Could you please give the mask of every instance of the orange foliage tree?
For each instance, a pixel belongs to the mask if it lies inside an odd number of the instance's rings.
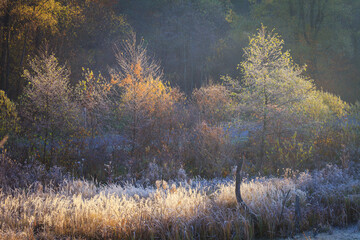
[[[119,66],[119,70],[113,70],[111,83],[121,94],[120,108],[121,116],[129,122],[126,128],[131,144],[130,151],[130,156],[133,158],[148,157],[158,155],[169,150],[169,146],[170,142],[174,142],[174,134],[181,125],[176,121],[176,114],[177,106],[183,98],[183,96],[178,89],[170,87],[163,79],[163,75],[158,64],[147,56],[146,49],[142,40],[137,45],[135,33],[128,40],[124,41],[116,56]]]

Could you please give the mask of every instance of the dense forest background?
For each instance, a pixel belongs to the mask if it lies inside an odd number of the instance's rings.
[[[153,1],[141,0],[124,1],[106,0],[14,0],[10,1],[2,0],[0,7],[1,36],[0,41],[0,73],[1,81],[0,88],[4,90],[11,99],[15,99],[21,94],[26,83],[22,75],[30,60],[45,43],[62,63],[66,62],[71,69],[71,82],[75,85],[82,77],[82,67],[91,69],[95,72],[101,71],[104,76],[108,75],[108,68],[115,66],[114,44],[123,40],[130,31],[136,31],[138,38],[143,37],[150,53],[160,61],[167,80],[173,86],[177,86],[188,95],[194,88],[202,86],[210,82],[218,82],[222,74],[238,75],[236,67],[243,57],[243,48],[247,45],[249,36],[263,23],[280,34],[285,41],[287,49],[291,49],[292,56],[297,63],[308,65],[307,75],[314,79],[318,88],[340,95],[342,99],[352,103],[358,100],[360,85],[359,74],[360,2],[351,0],[233,0],[157,0]]]
[[[249,174],[275,174],[280,169],[290,168],[294,170],[319,169],[330,163],[349,168],[352,162],[358,162],[360,154],[359,73],[359,1],[317,0],[230,1],[226,0],[131,1],[95,0],[16,0],[1,2],[0,83],[0,138],[7,142],[1,149],[3,169],[19,169],[14,176],[18,176],[30,169],[38,169],[31,164],[43,167],[45,175],[57,166],[77,177],[94,178],[104,181],[111,179],[147,179],[151,181],[175,178],[179,172],[210,178],[230,176],[232,167],[244,159],[249,159],[247,166]],[[19,165],[11,168],[13,162]]]

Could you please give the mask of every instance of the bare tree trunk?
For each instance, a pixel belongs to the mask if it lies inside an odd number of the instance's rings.
[[[44,140],[43,153],[43,162],[46,166],[48,170],[50,167],[47,161],[46,160],[47,144],[48,133],[48,129],[46,127],[45,132]]]
[[[2,89],[6,92],[8,87],[7,85],[7,81],[6,76],[7,76],[6,72],[8,63],[8,58],[7,60],[8,55],[7,51],[9,50],[9,40],[10,24],[10,20],[9,9],[8,7],[5,11],[5,15],[2,19],[2,36],[1,55],[1,76],[0,89]]]
[[[241,185],[243,178],[243,173],[242,169],[245,162],[245,156],[243,156],[240,162],[239,161],[237,166],[236,173],[235,192],[235,193],[238,205],[244,209],[250,216],[251,220],[255,223],[257,222],[257,220],[256,216],[246,204],[242,198],[241,195]]]
[[[22,67],[24,60],[26,52],[27,39],[28,35],[28,31],[29,30],[25,29],[24,38],[23,47],[22,49],[22,53],[20,59],[20,67]]]
[[[9,83],[10,67],[10,36],[11,33],[10,28],[7,33],[6,46],[6,65],[5,82],[6,90],[9,91]]]
[[[133,117],[132,130],[132,145],[130,153],[132,159],[134,157],[135,149],[136,139],[137,135],[136,137],[137,132],[136,134],[137,120],[137,115],[136,108],[133,113]]]
[[[187,94],[188,90],[188,86],[187,81],[188,81],[187,76],[187,55],[186,40],[184,36],[186,34],[183,34],[183,62],[184,66],[183,71],[183,79],[185,86],[185,91]]]
[[[237,202],[237,203],[241,205],[245,204],[241,196],[241,192],[240,190],[243,176],[242,175],[242,167],[244,163],[244,158],[242,158],[240,162],[239,161],[237,166],[236,173],[236,180],[235,191]]]

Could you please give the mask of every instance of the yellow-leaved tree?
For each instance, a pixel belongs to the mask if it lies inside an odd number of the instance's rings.
[[[256,170],[262,170],[265,162],[271,171],[283,167],[298,167],[302,161],[308,161],[312,157],[314,141],[313,137],[318,135],[318,129],[328,121],[343,118],[348,105],[338,97],[316,89],[314,85],[304,74],[306,68],[300,66],[293,62],[289,50],[284,50],[284,41],[275,33],[262,26],[257,33],[250,38],[249,46],[244,49],[244,60],[237,66],[242,72],[242,81],[238,81],[226,76],[224,78],[232,88],[231,88],[238,104],[236,106],[240,113],[240,119],[246,123],[253,123],[246,129],[253,133],[251,145],[257,163]],[[287,163],[280,161],[285,158]],[[331,121],[336,125],[336,121]]]
[[[239,103],[238,107],[243,112],[243,116],[247,116],[249,121],[257,122],[257,126],[253,129],[258,133],[259,152],[257,164],[257,168],[260,169],[266,158],[266,142],[268,137],[276,135],[279,139],[281,135],[292,127],[293,120],[297,118],[294,109],[297,103],[304,101],[307,97],[307,95],[315,86],[302,75],[306,67],[301,67],[294,63],[289,52],[283,50],[284,41],[278,35],[272,31],[268,31],[265,26],[261,26],[257,33],[250,38],[249,46],[244,49],[244,59],[237,68],[241,69],[243,76],[243,82],[235,81],[228,77],[226,78],[236,90],[235,94]]]
[[[96,76],[91,70],[87,69],[83,69],[83,73],[84,79],[78,82],[75,88],[75,93],[77,101],[81,108],[82,112],[84,129],[89,133],[92,139],[98,134],[104,130],[106,123],[109,118],[109,114],[111,105],[111,102],[109,98],[110,90],[111,86],[100,73]]]

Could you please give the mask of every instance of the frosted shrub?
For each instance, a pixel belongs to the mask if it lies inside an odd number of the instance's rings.
[[[146,177],[152,182],[153,182],[160,178],[160,169],[158,165],[154,162],[150,162],[147,171]]]
[[[180,167],[179,171],[178,169],[177,177],[178,179],[183,181],[187,179],[187,175],[185,169],[184,171],[183,167]]]
[[[191,169],[193,174],[208,178],[222,175],[224,176],[228,175],[228,170],[233,163],[232,161],[234,154],[234,148],[231,144],[228,134],[221,126],[212,126],[204,121],[200,123],[197,123],[190,135],[189,141],[184,145],[184,162],[188,170]]]
[[[21,164],[14,160],[10,158],[5,154],[0,154],[0,188],[4,189],[23,188],[28,187],[37,182],[41,182],[44,186],[45,185],[59,186],[65,179],[69,179],[69,175],[65,174],[62,168],[55,166],[52,167],[48,170],[46,170],[45,166],[34,162],[24,163],[26,164]]]

